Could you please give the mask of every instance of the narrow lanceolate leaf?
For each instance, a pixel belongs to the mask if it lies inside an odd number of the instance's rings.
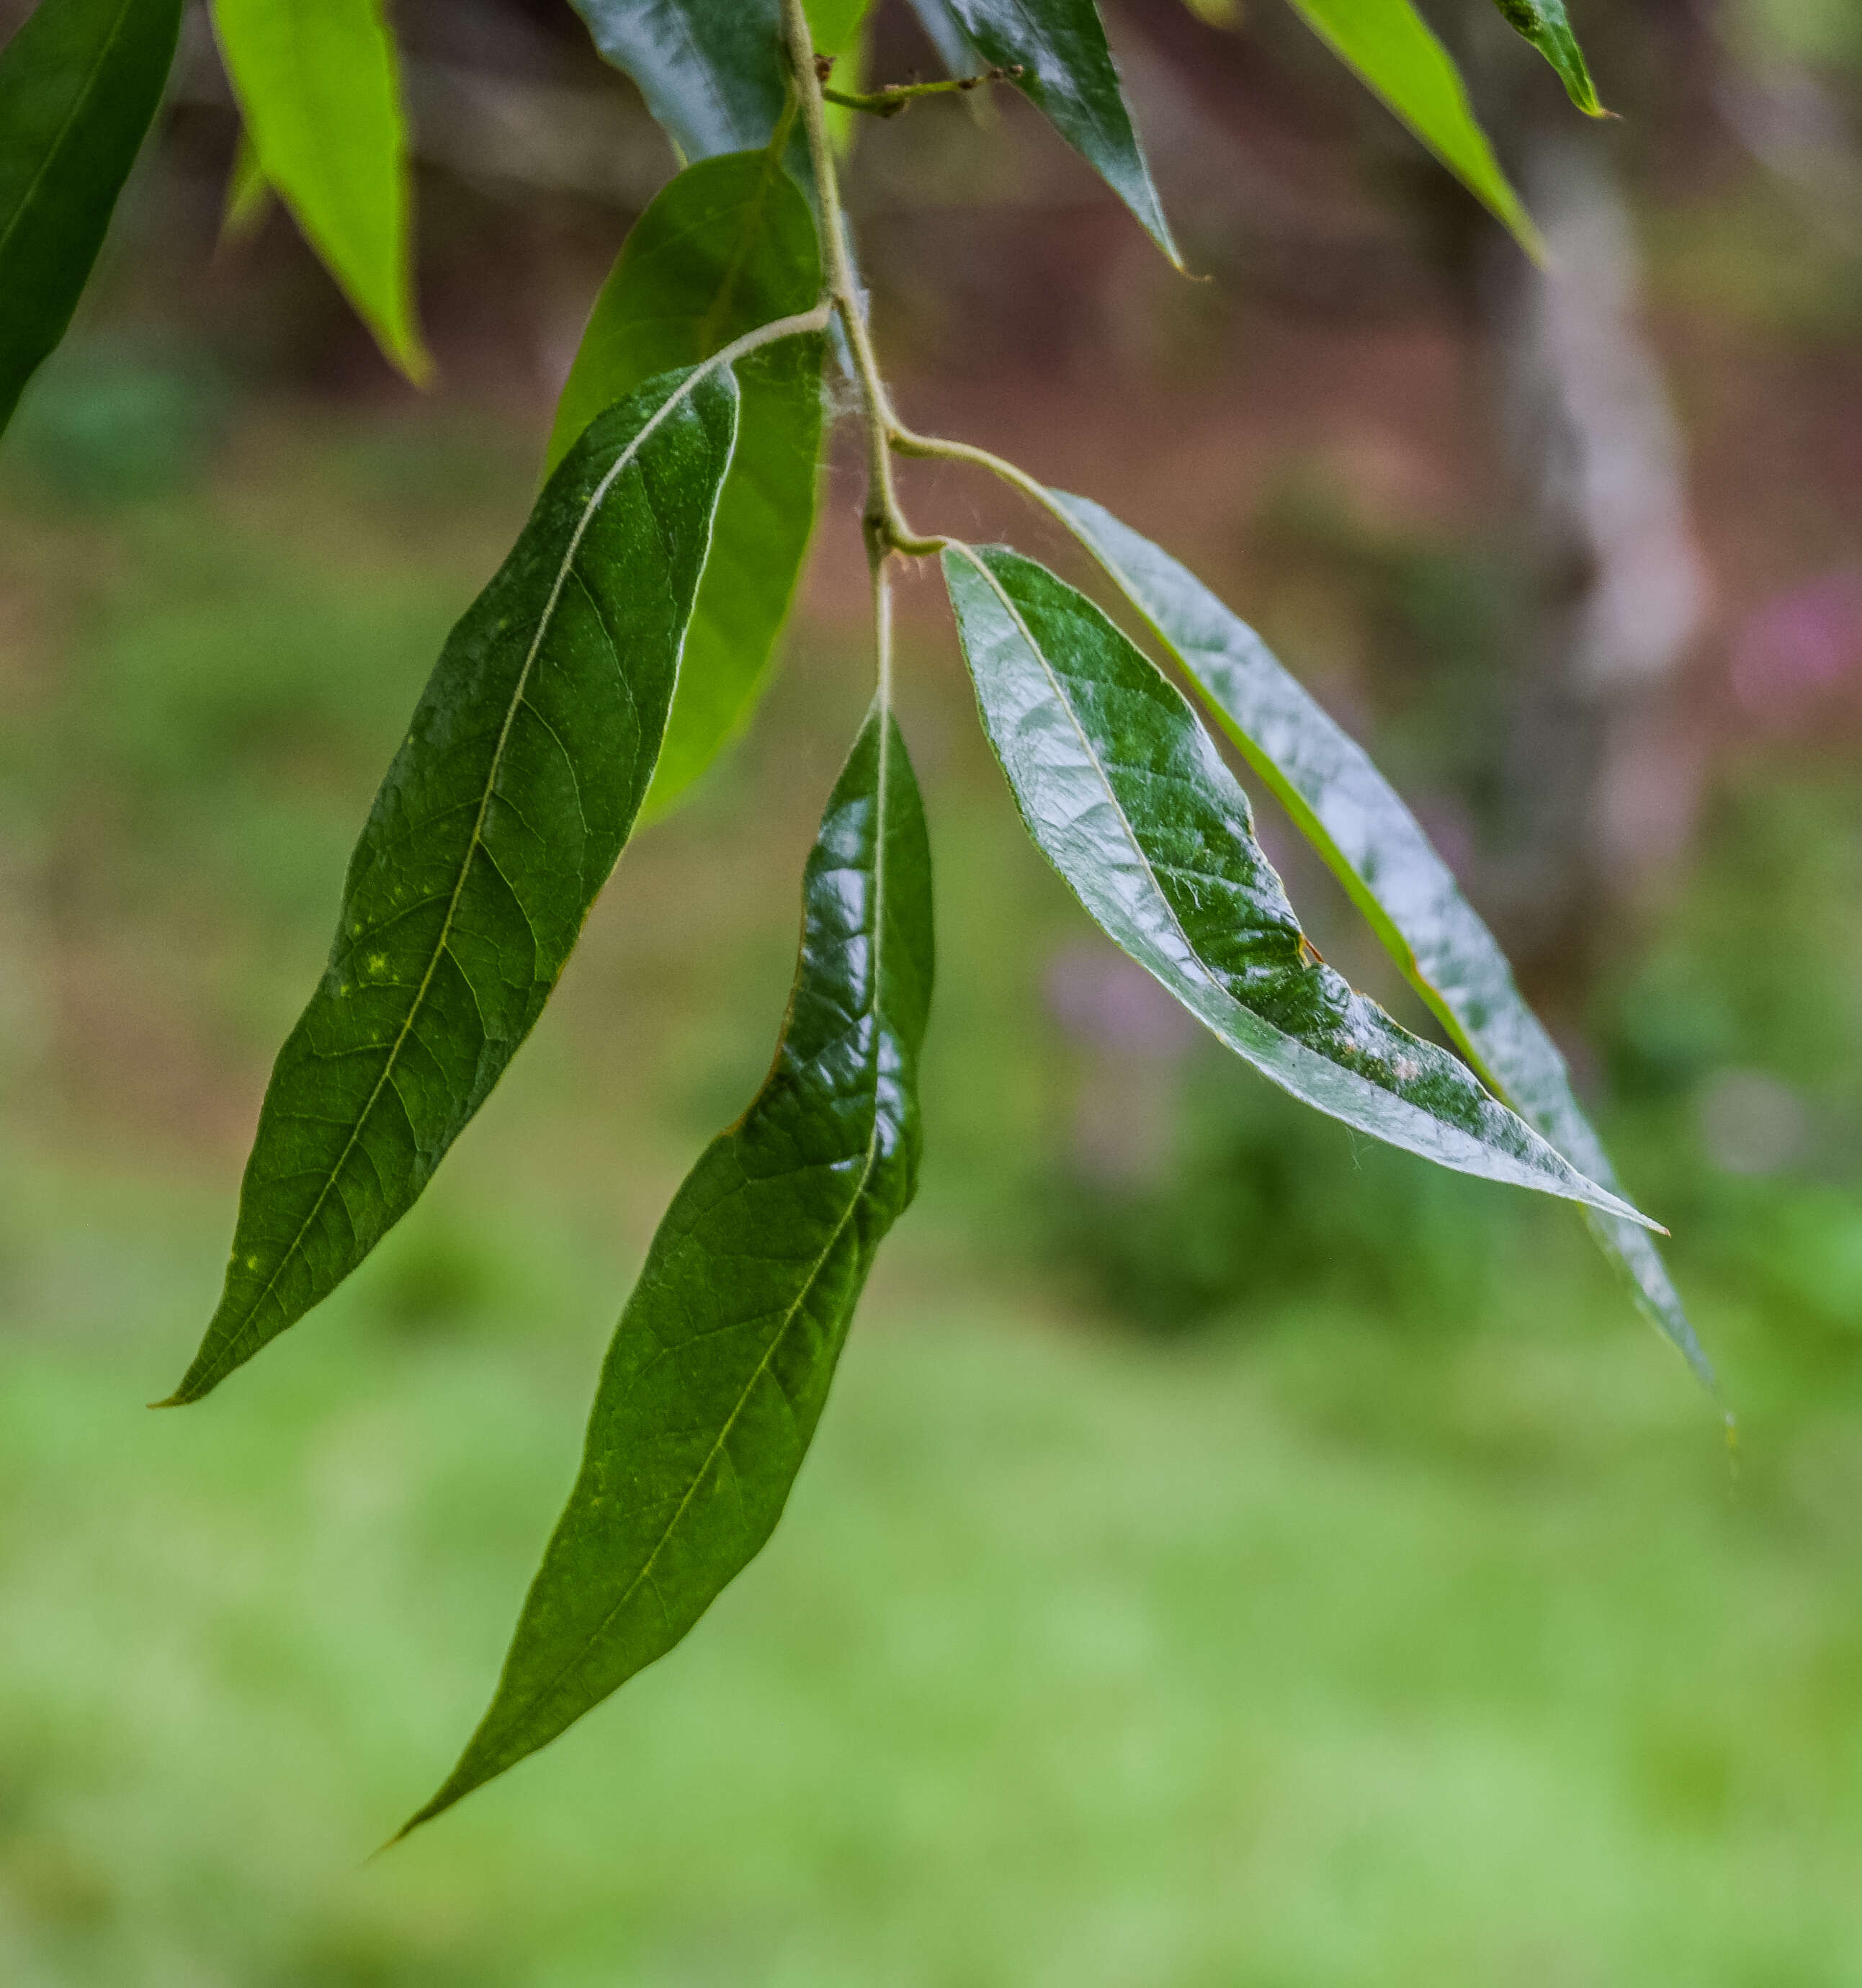
[[[650,110],[688,161],[765,144],[783,108],[787,88],[780,38],[780,0],[570,0],[603,57],[634,79]]]
[[[63,338],[103,242],[116,201],[160,102],[177,40],[181,0],[44,0],[0,53],[0,431],[6,427],[28,379]]]
[[[394,46],[379,0],[212,0],[215,29],[262,177],[281,194],[309,240],[394,363],[412,379],[424,377],[429,363],[415,323],[411,267],[411,195],[404,119]]]
[[[1399,965],[1484,1078],[1512,1107],[1587,1176],[1614,1192],[1618,1186],[1603,1146],[1576,1098],[1562,1056],[1519,992],[1504,954],[1407,808],[1362,750],[1275,658],[1257,635],[1174,560],[1089,499],[1054,492],[1052,500],[1202,693],[1230,735],[1329,864]],[[1712,1373],[1654,1243],[1637,1224],[1587,1210],[1600,1245],[1627,1273],[1644,1310],[1710,1385]]]
[[[1537,232],[1495,159],[1488,139],[1475,118],[1461,75],[1447,51],[1407,0],[1290,0],[1305,20],[1465,185],[1509,228],[1530,255],[1540,259],[1543,247]]]
[[[714,1141],[681,1188],[660,1226],[603,1365],[580,1472],[526,1601],[492,1706],[443,1787],[407,1826],[414,1828],[545,1744],[681,1639],[772,1533],[813,1434],[859,1294],[879,1242],[914,1193],[920,1138],[915,1083],[934,969],[929,854],[919,796],[901,739],[876,705],[835,788],[806,871],[801,957],[773,1069],[744,1117]]]
[[[756,326],[809,309],[821,289],[820,259],[808,201],[769,148],[711,158],[686,169],[661,191],[635,225],[597,301],[559,405],[549,456],[553,467],[596,413],[654,373],[704,360]],[[671,805],[743,724],[763,685],[775,642],[787,614],[814,518],[821,426],[821,338],[785,340],[740,360],[735,370],[742,395],[738,444],[718,507],[711,551],[694,611],[666,739],[644,810],[649,820]]]
[[[1637,1220],[1633,1209],[1578,1172],[1449,1053],[1411,1035],[1318,959],[1253,835],[1249,803],[1184,698],[1093,603],[1043,568],[1004,548],[952,547],[944,554],[945,573],[986,729],[1033,838],[1104,930],[1232,1048],[1293,1095],[1366,1133],[1464,1172],[1538,1189]]]
[[[1094,0],[949,0],[949,8],[985,63],[1022,71],[1015,82],[1060,133],[1111,186],[1175,265],[1183,266],[1139,144]]]
[[[1562,80],[1573,104],[1593,117],[1609,116],[1599,99],[1580,48],[1570,27],[1565,0],[1494,0],[1505,21],[1544,57]]]
[[[735,438],[737,395],[728,368],[663,374],[597,420],[553,477],[505,564],[452,632],[383,786],[351,863],[330,964],[275,1066],[247,1168],[224,1296],[174,1401],[198,1398],[332,1291],[411,1205],[533,1025],[630,831],[652,775],[671,700],[679,654]]]

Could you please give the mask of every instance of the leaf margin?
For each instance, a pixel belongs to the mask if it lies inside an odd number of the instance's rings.
[[[825,340],[791,341],[799,353],[791,367],[788,349],[773,347],[742,363],[737,377],[744,397],[738,450],[719,502],[711,547],[694,607],[661,759],[641,810],[643,827],[669,814],[748,723],[767,686],[813,535],[824,428],[821,401]],[[690,244],[694,227],[679,203],[727,199],[752,223],[733,248],[725,291],[711,308],[732,303],[761,245],[806,233],[812,259],[786,299],[769,289],[755,301],[776,315],[818,299],[823,286],[820,245],[813,208],[770,144],[698,159],[665,183],[632,226],[595,302],[559,401],[545,457],[547,475],[594,412],[661,367],[656,357],[623,353],[617,365],[613,317],[633,326],[661,276],[641,272],[640,262]],[[718,628],[718,619],[742,620],[745,593],[730,570],[738,532],[752,528],[745,516],[769,496],[778,417],[795,441],[809,430],[806,466],[799,451],[780,466],[795,478],[779,497],[801,522],[787,543],[776,546],[785,583],[751,637],[754,662],[728,648],[744,632]],[[724,340],[707,326],[690,362],[708,359]],[[663,296],[647,318],[663,337],[669,313]],[[739,198],[734,181],[752,178],[749,200]],[[635,343],[654,343],[651,329]]]
[[[397,1033],[388,1062],[357,1117],[357,1123],[336,1161],[325,1171],[327,1174],[310,1213],[298,1225],[292,1239],[274,1265],[262,1290],[233,1320],[226,1314],[232,1300],[233,1266],[238,1264],[242,1236],[245,1235],[253,1167],[262,1146],[275,1087],[281,1080],[285,1057],[321,998],[325,982],[320,979],[304,1014],[281,1052],[266,1096],[242,1192],[233,1254],[228,1273],[227,1289],[208,1327],[201,1346],[175,1391],[152,1406],[177,1407],[199,1400],[268,1344],[299,1321],[351,1274],[380,1239],[378,1236],[357,1253],[353,1260],[309,1303],[291,1311],[282,1323],[254,1337],[251,1326],[302,1246],[328,1195],[332,1192],[394,1070],[395,1059],[408,1040],[445,944],[449,924],[431,950],[417,993]],[[450,899],[451,912],[455,911],[478,847],[491,795],[495,792],[501,755],[528,675],[541,651],[581,539],[607,496],[663,421],[696,397],[701,387],[722,376],[732,417],[732,440],[734,445],[737,392],[731,366],[744,346],[754,350],[760,338],[754,333],[749,340],[740,340],[703,364],[682,370],[684,377],[667,390],[651,420],[634,435],[583,505],[576,528],[563,553],[547,602],[531,643],[527,661],[508,702],[499,732],[499,741],[479,801],[473,839],[460,859]],[[426,1181],[420,1181],[405,1205],[391,1215],[380,1232],[385,1234],[425,1189]],[[475,599],[465,618],[448,638],[448,649],[485,600],[490,587]],[[370,827],[367,826],[351,864],[351,882],[363,849],[367,847]],[[340,920],[333,962],[346,944],[344,923]],[[638,818],[637,800],[633,819],[622,828],[623,847]],[[395,776],[392,766],[384,779],[382,793],[388,792]],[[573,473],[573,455],[559,472],[563,476]],[[765,327],[764,331],[789,331],[786,325]],[[548,497],[547,491],[532,518],[539,516]],[[347,916],[349,883],[346,883],[344,918]],[[444,649],[435,672],[444,665],[447,651]],[[713,490],[710,507],[715,511],[717,492]],[[376,821],[376,810],[371,810],[370,827]],[[468,1119],[475,1114],[476,1105],[467,1112]],[[498,577],[509,570],[508,560]],[[381,794],[377,795],[377,810],[381,806]],[[448,1138],[441,1154],[453,1142]]]
[[[341,0],[352,12],[341,28],[351,34],[350,53],[356,64],[344,86],[372,96],[370,139],[386,143],[370,167],[379,180],[370,199],[386,198],[369,221],[385,237],[387,263],[380,266],[375,252],[383,243],[364,245],[357,236],[355,213],[343,214],[348,193],[304,164],[319,148],[303,142],[285,149],[279,140],[287,115],[299,127],[292,136],[305,141],[321,121],[323,106],[277,90],[279,72],[294,73],[296,82],[324,81],[329,73],[304,62],[270,66],[261,83],[259,59],[265,29],[279,33],[283,11],[298,0],[208,0],[213,33],[253,152],[256,176],[275,192],[390,364],[416,387],[427,384],[434,368],[420,328],[414,287],[413,194],[407,110],[398,48],[382,0]],[[266,22],[268,9],[278,9],[278,20]]]
[[[588,1426],[583,1462],[524,1603],[491,1704],[441,1787],[390,1838],[389,1848],[484,1785],[546,1747],[651,1665],[675,1648],[732,1582],[762,1553],[779,1523],[813,1441],[870,1266],[885,1235],[914,1199],[922,1130],[915,1075],[935,972],[930,895],[930,852],[919,789],[883,678],[836,780],[804,872],[803,931],[794,980],[771,1069],[746,1111],[708,1144],[669,1205],[608,1347]],[[646,1337],[664,1354],[665,1343],[654,1330],[649,1314],[659,1289],[649,1280],[688,1232],[678,1229],[688,1196],[698,1199],[715,1164],[749,1138],[760,1110],[783,1101],[786,1057],[798,1009],[809,989],[809,944],[816,923],[811,889],[818,857],[826,867],[831,824],[870,735],[874,739],[874,849],[871,933],[864,945],[870,981],[872,1120],[863,1169],[820,1252],[813,1259],[787,1311],[749,1376],[675,1510],[638,1570],[589,1636],[577,1630],[578,1648],[568,1665],[559,1665],[548,1691],[558,1689],[651,1574],[719,1457],[759,1383],[771,1373],[775,1357],[847,1232],[856,1226],[863,1211],[877,1226],[856,1234],[853,1280],[841,1295],[812,1418],[803,1431],[793,1468],[777,1489],[774,1510],[752,1523],[761,1534],[718,1579],[706,1575],[710,1588],[682,1628],[676,1628],[661,1601],[661,1614],[671,1637],[631,1664],[623,1675],[587,1696],[588,1701],[541,1736],[505,1745],[505,1755],[481,1770],[474,1758],[505,1701],[529,1627],[547,1607],[554,1557],[571,1550],[573,1525],[601,1506],[606,1495],[595,1456],[605,1406],[629,1398],[623,1362],[626,1337],[637,1313],[646,1323]],[[921,874],[921,929],[901,929],[897,942],[907,952],[921,945],[915,1015],[908,1019],[909,1040],[897,1040],[887,1020],[884,983],[892,949],[887,942],[887,865],[899,857],[917,862]],[[892,1199],[889,1204],[870,1199],[888,1119],[883,1100],[889,1089],[898,1093],[897,1145],[888,1156]],[[914,847],[894,853],[888,766],[895,753],[908,798],[903,828]],[[532,1691],[527,1705],[532,1708],[546,1692]],[[700,1209],[700,1219],[718,1204]]]
[[[113,132],[106,173],[114,184],[99,211],[94,204],[49,309],[41,309],[22,342],[15,331],[0,359],[0,434],[5,432],[32,377],[66,336],[106,239],[116,206],[161,107],[177,46],[183,15],[181,0],[120,0],[114,22],[93,52],[76,99],[69,104],[0,232],[0,273],[19,280],[5,265],[9,252],[18,253],[15,232],[33,211],[54,164],[63,159],[83,109],[106,82],[132,86],[129,123]],[[46,58],[40,44],[49,42],[56,56],[59,35],[73,27],[59,0],[40,0],[0,48],[0,88],[29,94],[35,82],[29,65]],[[111,76],[111,56],[119,53],[133,15],[134,28],[152,42],[153,59],[144,72]],[[80,147],[70,154],[71,164],[81,167],[96,164],[95,152]],[[61,248],[73,240],[69,229],[55,232]],[[66,189],[56,180],[49,191],[54,199]],[[24,250],[29,257],[35,245],[29,234]]]
[[[1596,1207],[1653,1229],[1660,1226],[1585,1176],[1516,1114],[1485,1090],[1478,1077],[1451,1055],[1414,1037],[1362,996],[1353,996],[1428,1064],[1451,1064],[1480,1095],[1510,1144],[1502,1147],[1355,1073],[1245,1004],[1199,954],[1157,877],[1154,860],[1137,834],[1050,661],[992,566],[1015,561],[1059,591],[1098,635],[1109,636],[1147,671],[1145,693],[1175,701],[1204,756],[1202,771],[1232,787],[1241,826],[1227,832],[1242,835],[1277,892],[1279,883],[1254,842],[1247,797],[1222,762],[1188,699],[1093,601],[1043,566],[1005,546],[976,547],[951,539],[943,549],[944,570],[988,733],[1032,837],[1103,930],[1245,1060],[1304,1103],[1381,1140],[1456,1170]],[[1066,712],[1128,840],[1202,984],[1181,972],[1178,985],[1137,944],[1122,938],[1046,842],[1008,763],[971,651],[956,575],[965,566],[978,576],[1046,676],[1054,705]],[[1385,1123],[1367,1114],[1358,1093],[1374,1092]],[[1286,1073],[1288,1067],[1301,1071],[1303,1090]],[[1411,1121],[1432,1128],[1425,1136]]]
[[[1607,120],[1615,116],[1601,102],[1580,46],[1570,25],[1566,0],[1493,0],[1497,10],[1511,28],[1543,57],[1561,81],[1572,103],[1588,117]]]
[[[944,5],[985,63],[1012,72],[1010,80],[1117,195],[1175,269],[1187,271],[1151,175],[1095,0],[944,0]],[[1075,66],[1063,63],[1059,82],[1043,73],[1052,42],[1059,35],[1074,42]],[[1071,18],[1056,19],[1059,9]]]
[[[1533,262],[1543,266],[1549,259],[1544,238],[1503,171],[1474,112],[1462,73],[1450,52],[1410,0],[1289,0],[1289,4],[1316,36],[1510,232]],[[1383,15],[1384,29],[1403,39],[1411,63],[1420,66],[1426,91],[1393,87],[1393,76],[1368,60],[1365,16]],[[1431,94],[1438,100],[1432,109],[1426,100]]]
[[[1088,552],[1188,678],[1227,733],[1334,874],[1390,955],[1489,1086],[1584,1175],[1614,1192],[1618,1183],[1607,1151],[1575,1094],[1563,1056],[1517,988],[1509,962],[1414,816],[1364,749],[1330,716],[1251,627],[1182,563],[1093,500],[1056,490],[1043,492],[1048,508]],[[1320,810],[1195,660],[1195,647],[1171,631],[1130,566],[1133,551],[1168,568],[1202,613],[1222,617],[1254,651],[1250,664],[1298,711],[1300,720],[1350,771],[1360,820],[1377,810],[1388,837],[1407,840],[1407,860],[1428,876],[1436,894],[1438,917],[1454,921],[1453,941],[1487,975],[1481,996],[1455,999],[1445,972],[1424,963],[1445,943],[1421,939],[1387,905]],[[1626,1279],[1638,1307],[1717,1398],[1718,1379],[1654,1243],[1642,1226],[1596,1209],[1581,1210],[1601,1250]],[[1512,1023],[1512,1045],[1495,1043],[1474,1013],[1482,1003],[1502,1004]]]

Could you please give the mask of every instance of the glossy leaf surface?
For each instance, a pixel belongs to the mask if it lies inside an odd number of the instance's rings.
[[[780,48],[780,0],[571,0],[603,57],[633,79],[652,113],[688,161],[757,147],[767,142],[784,104],[787,85]]]
[[[1258,636],[1177,561],[1089,499],[1054,493],[1076,531],[1201,691],[1230,735],[1329,864],[1397,962],[1482,1075],[1511,1107],[1592,1181],[1618,1192],[1608,1157],[1575,1096],[1562,1055],[1519,992],[1505,956],[1409,810],[1367,756],[1273,656]],[[1638,1225],[1597,1212],[1590,1215],[1600,1243],[1627,1273],[1644,1310],[1710,1384],[1712,1371],[1654,1244]]]
[[[310,242],[393,362],[411,378],[424,377],[429,364],[415,323],[411,269],[411,194],[397,56],[380,0],[212,0],[215,29],[263,178],[279,192]]]
[[[678,1641],[771,1536],[811,1441],[861,1287],[880,1239],[913,1196],[920,1141],[916,1080],[934,970],[929,854],[918,792],[897,729],[875,707],[839,779],[806,868],[801,956],[773,1068],[748,1112],[707,1149],[664,1216],[605,1359],[580,1474],[525,1605],[492,1705],[453,1773],[410,1829],[536,1750]]]
[[[553,476],[506,563],[450,636],[353,856],[330,964],[274,1068],[245,1177],[224,1297],[174,1401],[197,1399],[329,1293],[411,1205],[533,1025],[633,825],[658,756],[684,637],[734,440],[737,396],[728,369],[662,375],[596,421]]]
[[[1502,171],[1473,113],[1460,73],[1447,51],[1408,0],[1290,0],[1308,23],[1463,183],[1502,221],[1535,259],[1543,255],[1539,234]]]
[[[820,262],[814,223],[806,198],[767,148],[703,160],[672,180],[640,216],[598,299],[559,403],[548,459],[553,467],[596,413],[656,373],[707,358],[745,331],[811,308],[821,289]],[[718,506],[711,550],[691,623],[671,721],[645,811],[649,819],[671,805],[738,729],[755,703],[792,596],[814,519],[821,428],[821,338],[786,339],[741,360],[735,369],[742,394],[738,446]]]
[[[1448,1052],[1411,1035],[1321,962],[1306,941],[1277,877],[1254,838],[1249,803],[1184,698],[1091,601],[1038,565],[1003,548],[953,547],[944,554],[945,573],[985,727],[1033,838],[1103,929],[1234,1050],[1297,1098],[1368,1134],[1458,1170],[1631,1215],[1627,1205],[1580,1174]]]
[[[1599,99],[1580,48],[1570,26],[1565,0],[1495,0],[1495,5],[1508,22],[1544,57],[1562,80],[1573,104],[1590,116],[1608,116]]]
[[[64,336],[103,239],[118,196],[161,100],[177,39],[181,0],[43,0],[0,52],[0,430],[8,424],[27,380]]]
[[[761,147],[769,140],[788,98],[787,73],[781,46],[781,0],[570,0],[604,58],[634,80],[654,118],[670,135],[684,161]],[[805,9],[816,50],[843,57],[857,46],[871,0],[806,0]],[[798,144],[791,156],[796,169],[807,178],[805,147]]]
[[[1120,196],[1175,265],[1182,265],[1137,137],[1094,0],[949,0],[949,8],[986,65],[1022,68],[1017,85]]]

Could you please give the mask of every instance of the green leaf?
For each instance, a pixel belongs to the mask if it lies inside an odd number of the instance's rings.
[[[813,1436],[860,1291],[880,1240],[913,1196],[921,1143],[916,1074],[934,972],[929,851],[918,791],[897,728],[876,704],[833,791],[806,871],[800,960],[773,1068],[744,1117],[714,1141],[682,1186],[661,1225],[604,1362],[579,1476],[527,1599],[492,1706],[444,1785],[405,1827],[414,1828],[546,1743],[682,1638],[772,1535]]]
[[[735,437],[737,395],[728,368],[664,374],[596,421],[551,479],[506,563],[449,637],[352,858],[331,961],[275,1066],[248,1163],[223,1297],[174,1401],[196,1400],[330,1293],[411,1205],[535,1023],[636,818],[660,749],[684,633]]]
[[[1592,117],[1609,116],[1600,101],[1580,48],[1570,27],[1565,0],[1494,0],[1498,10],[1515,30],[1540,52],[1563,81],[1572,103]]]
[[[857,47],[874,0],[805,0],[805,12],[815,50],[823,55],[842,57]]]
[[[177,40],[181,0],[45,0],[0,52],[0,430],[5,428],[27,380],[64,336],[104,238],[117,200],[159,104]]]
[[[220,238],[222,245],[241,244],[250,239],[259,230],[269,208],[272,194],[248,133],[242,128],[229,174],[223,209]]]
[[[634,79],[653,114],[688,161],[758,147],[768,141],[783,108],[788,87],[781,49],[780,0],[570,0],[604,57]]]
[[[949,0],[950,10],[986,64],[1022,69],[1016,84],[1115,191],[1176,267],[1183,266],[1139,144],[1093,0]]]
[[[1462,78],[1451,56],[1407,0],[1290,0],[1308,23],[1463,183],[1505,224],[1534,259],[1543,259],[1543,245],[1537,231],[1498,164],[1487,138],[1475,118]]]
[[[803,193],[766,148],[711,158],[688,168],[664,188],[636,224],[596,303],[559,406],[548,458],[553,467],[596,413],[654,374],[705,359],[755,326],[809,309],[821,290],[820,260],[813,218]],[[762,690],[776,639],[786,617],[813,522],[821,427],[822,340],[808,336],[772,345],[738,363],[742,399],[738,446],[719,505],[710,554],[693,615],[666,740],[645,810],[650,820],[669,807],[742,725]]]
[[[669,134],[684,161],[694,161],[723,153],[752,149],[768,142],[789,96],[787,71],[782,50],[780,0],[570,0],[603,57],[634,80],[654,117]],[[855,49],[872,0],[806,0],[805,10],[816,51],[843,58]],[[807,180],[804,147],[797,145],[795,164]]]
[[[865,52],[865,27],[873,0],[804,0],[812,46],[817,54],[833,59],[833,80],[839,88],[857,91],[862,87],[862,71]],[[823,107],[826,127],[836,153],[843,154],[849,150],[860,119],[857,113],[830,102]]]
[[[412,380],[424,379],[431,366],[416,326],[412,287],[410,184],[396,52],[378,0],[212,0],[215,26],[262,176],[279,192],[309,240],[392,361]]]
[[[945,571],[985,726],[1032,837],[1104,930],[1232,1048],[1293,1096],[1364,1132],[1459,1171],[1546,1192],[1636,1219],[1634,1210],[1582,1175],[1485,1088],[1458,1058],[1411,1035],[1318,960],[1253,835],[1249,803],[1184,698],[1092,602],[1043,568],[1005,549],[953,546],[944,553]]]
[[[1333,870],[1397,962],[1484,1078],[1506,1102],[1582,1172],[1614,1193],[1620,1190],[1606,1152],[1576,1098],[1561,1054],[1519,992],[1505,955],[1407,807],[1365,754],[1276,660],[1256,634],[1175,560],[1089,499],[1052,492],[1052,500],[1205,696],[1231,736]],[[1627,1273],[1644,1309],[1711,1387],[1712,1371],[1653,1242],[1636,1223],[1587,1210],[1600,1246]]]

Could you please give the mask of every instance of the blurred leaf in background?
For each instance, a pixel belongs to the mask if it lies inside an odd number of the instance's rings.
[[[419,333],[414,299],[411,198],[397,51],[380,0],[214,0],[214,23],[256,160],[256,172],[281,193],[309,240],[394,363],[417,384],[431,364]]]

